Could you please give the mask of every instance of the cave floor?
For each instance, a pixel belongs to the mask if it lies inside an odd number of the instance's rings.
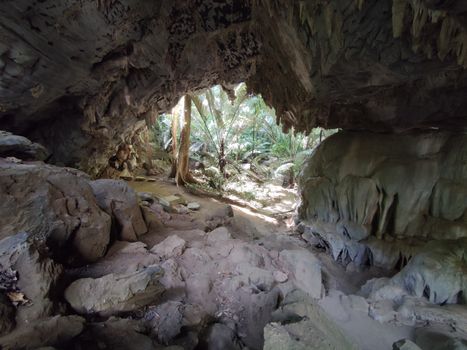
[[[312,280],[303,282],[318,286],[319,297],[305,298],[322,309],[328,318],[334,321],[359,349],[391,349],[394,342],[403,339],[414,339],[416,328],[387,320],[380,322],[369,316],[369,303],[363,298],[356,295],[363,284],[370,278],[385,276],[386,272],[373,268],[362,269],[343,267],[331,259],[329,255],[308,246],[292,228],[291,214],[287,217],[274,218],[237,205],[229,206],[213,198],[196,196],[184,189],[166,181],[151,182],[129,182],[130,186],[138,192],[150,193],[157,197],[178,194],[189,202],[198,202],[201,209],[182,214],[165,212],[151,206],[160,221],[141,239],[146,248],[137,243],[117,242],[102,261],[75,272],[80,277],[99,277],[109,273],[126,273],[148,263],[148,249],[159,251],[166,276],[163,282],[166,289],[159,304],[148,307],[144,313],[132,315],[133,318],[144,320],[151,325],[155,337],[163,344],[180,346],[185,349],[243,349],[263,349],[263,330],[266,324],[274,320],[274,313],[278,306],[287,302],[281,298],[285,295],[293,295],[297,284],[298,272],[292,273],[281,257],[283,251],[310,251],[318,260],[303,261],[305,265],[320,264],[323,277],[323,285],[311,271],[301,277]],[[302,255],[297,255],[292,263],[301,264]],[[221,227],[207,233],[214,227],[206,228],[210,224]],[[199,340],[194,340],[196,332],[200,332]],[[233,215],[228,214],[228,207],[232,207]],[[284,207],[276,206],[282,212]]]

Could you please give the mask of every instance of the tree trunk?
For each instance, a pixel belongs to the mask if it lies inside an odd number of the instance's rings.
[[[178,154],[178,158],[176,174],[176,181],[177,185],[183,185],[187,183],[195,183],[196,181],[193,177],[189,171],[189,154],[190,140],[191,118],[191,97],[187,94],[184,99],[184,123],[181,130],[180,139],[180,145]]]
[[[172,164],[171,171],[169,177],[170,178],[175,178],[177,173],[178,150],[178,140],[177,136],[178,130],[178,119],[179,117],[175,107],[172,112],[171,132],[172,138]]]
[[[219,158],[218,161],[219,169],[224,179],[226,178],[225,166],[226,166],[225,147],[225,142],[223,137],[221,140],[220,146],[220,150],[218,158]]]

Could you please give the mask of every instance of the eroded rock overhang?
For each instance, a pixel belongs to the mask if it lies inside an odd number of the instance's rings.
[[[48,0],[38,2],[20,1],[2,1],[0,19],[2,34],[0,49],[0,123],[3,128],[45,143],[52,153],[52,161],[78,167],[93,173],[106,161],[116,144],[135,135],[160,112],[169,110],[181,95],[220,83],[228,89],[230,84],[247,81],[250,90],[259,93],[274,107],[285,129],[294,126],[295,130],[307,131],[316,126],[385,131],[437,128],[448,129],[464,128],[466,124],[467,54],[466,8],[462,1],[453,1],[444,6],[430,0],[359,0],[311,1],[233,0],[222,2],[211,0],[183,1],[91,0],[76,2]]]

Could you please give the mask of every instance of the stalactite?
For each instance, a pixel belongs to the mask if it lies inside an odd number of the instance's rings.
[[[415,38],[419,37],[422,30],[427,21],[428,17],[428,11],[422,7],[421,7],[417,10],[415,10],[415,13],[413,18],[412,29],[412,34]]]
[[[439,36],[438,43],[438,56],[442,61],[447,56],[451,48],[452,40],[453,35],[455,31],[455,27],[453,21],[448,17],[443,20]]]
[[[365,0],[356,0],[356,5],[358,9],[358,10],[362,10],[364,3]]]
[[[395,38],[399,38],[401,35],[403,31],[404,27],[404,21],[406,9],[406,0],[393,0],[392,9],[393,34],[394,39]]]
[[[331,38],[333,33],[333,22],[334,12],[333,8],[329,3],[326,7],[325,5],[324,14],[324,20],[326,28],[326,33],[327,31],[328,38]]]

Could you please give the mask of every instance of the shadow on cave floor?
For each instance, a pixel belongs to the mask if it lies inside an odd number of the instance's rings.
[[[293,210],[275,219],[271,208],[268,216],[235,204],[227,205],[225,201],[193,194],[186,188],[177,186],[169,181],[160,180],[155,182],[129,182],[130,186],[138,192],[152,195],[157,198],[166,198],[174,195],[182,198],[187,203],[197,202],[200,206],[199,210],[180,213],[166,213],[158,217],[163,221],[140,239],[149,247],[163,246],[176,235],[186,242],[182,265],[191,267],[191,273],[197,277],[197,282],[185,284],[185,293],[191,301],[203,299],[203,310],[217,309],[216,318],[210,322],[216,324],[226,324],[232,329],[236,330],[235,337],[252,349],[263,349],[263,330],[267,323],[274,320],[276,308],[284,303],[280,296],[290,294],[293,289],[294,277],[285,271],[291,270],[286,257],[282,258],[283,252],[293,252],[290,263],[312,269],[300,276],[300,272],[295,271],[295,278],[302,278],[307,288],[314,284],[315,297],[326,295],[319,303],[325,314],[342,327],[353,338],[362,336],[366,329],[372,329],[377,336],[367,336],[361,343],[364,349],[379,346],[383,343],[389,347],[396,339],[413,338],[413,328],[401,325],[384,325],[370,318],[365,310],[359,309],[359,302],[366,303],[363,298],[355,296],[348,304],[347,295],[357,294],[361,286],[370,278],[385,276],[392,273],[374,267],[362,269],[350,266],[346,269],[334,261],[326,252],[310,247],[295,230],[292,217]],[[175,288],[163,298],[168,303],[179,300],[180,289]],[[312,271],[315,264],[321,265],[323,286]],[[279,201],[273,203],[277,211],[282,213],[285,206],[290,208],[290,204]],[[224,330],[214,336],[222,340],[226,336]],[[215,241],[210,240],[210,236],[219,231]],[[311,256],[301,255],[311,251]],[[288,201],[288,197],[284,195],[283,200]],[[211,335],[205,335],[208,342]],[[253,286],[253,291],[245,292]],[[269,280],[272,271],[273,281]],[[108,263],[115,264],[111,258]],[[210,282],[205,286],[206,278]],[[275,288],[270,288],[279,281]]]

